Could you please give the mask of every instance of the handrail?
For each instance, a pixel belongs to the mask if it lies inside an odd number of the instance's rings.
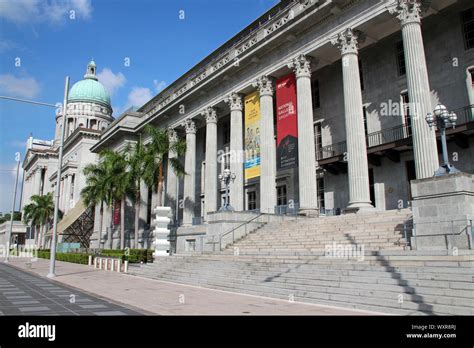
[[[244,222],[237,226],[235,226],[231,229],[230,230],[219,235],[219,250],[222,251],[222,238],[227,235],[234,232],[235,230],[236,229],[248,224],[261,216],[265,214],[263,213],[259,213],[258,215]],[[232,242],[236,241],[235,240],[234,236],[233,234]]]

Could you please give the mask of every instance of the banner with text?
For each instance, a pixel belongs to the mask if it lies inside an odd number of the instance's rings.
[[[298,137],[297,114],[297,106],[296,83],[294,74],[291,74],[277,80],[276,85],[276,97],[277,119],[277,169],[284,169],[296,167],[298,164]]]
[[[245,150],[245,179],[255,178],[260,176],[260,99],[259,92],[257,91],[246,96],[244,100],[245,110],[245,138],[244,142]]]

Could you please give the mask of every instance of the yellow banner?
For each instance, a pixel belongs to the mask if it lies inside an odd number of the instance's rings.
[[[245,138],[244,142],[245,150],[245,179],[255,178],[260,176],[260,99],[259,92],[257,91],[244,98],[245,112]]]

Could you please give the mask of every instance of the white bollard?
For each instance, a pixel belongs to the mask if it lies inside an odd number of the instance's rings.
[[[113,272],[114,271],[115,261],[113,258],[111,261],[111,271]]]
[[[120,273],[121,269],[121,260],[119,259],[117,259],[117,272]]]
[[[128,261],[127,259],[124,263],[124,273],[128,273]]]
[[[88,266],[91,266],[92,264],[92,255],[89,255],[88,260]]]
[[[94,268],[97,268],[97,261],[98,261],[97,257],[95,258],[94,259]]]
[[[99,258],[99,269],[102,270],[103,268],[103,258],[101,258],[103,257]]]

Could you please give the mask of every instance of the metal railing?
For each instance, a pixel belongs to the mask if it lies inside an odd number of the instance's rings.
[[[297,215],[299,211],[299,204],[297,203],[295,203],[291,205],[277,205],[274,210],[276,215]]]
[[[397,126],[370,133],[366,135],[366,146],[369,148],[379,146],[387,143],[399,141],[408,138],[412,136],[412,130],[410,125],[406,124],[402,124]],[[342,141],[322,147],[316,150],[316,160],[321,160],[342,155],[347,151],[347,145],[346,141]],[[453,110],[456,114],[458,118],[456,124],[458,126],[474,122],[474,104]]]
[[[259,214],[244,222],[234,227],[228,231],[223,233],[219,235],[219,250],[222,251],[222,239],[226,236],[232,234],[232,240],[231,244],[235,242],[235,231],[240,228],[244,227],[244,233],[240,238],[246,236],[249,232],[253,231],[248,229],[248,224],[253,223],[259,224],[263,224],[267,223],[265,222],[254,221],[256,220],[264,215],[264,213],[259,213]]]
[[[340,208],[328,209],[324,208],[320,208],[320,215],[325,216],[334,216],[341,215],[342,213],[342,209]]]
[[[462,108],[456,109],[452,111],[456,113],[457,117],[456,125],[458,126],[472,122],[474,122],[474,103],[473,105],[469,105]]]
[[[366,144],[368,148],[373,147],[392,142],[398,141],[407,138],[411,136],[411,126],[405,124],[397,126],[368,134],[366,137]]]
[[[317,160],[320,160],[337,156],[341,155],[347,151],[347,145],[346,141],[343,141],[329,145],[321,147],[316,153]]]
[[[456,220],[437,221],[418,223],[413,223],[412,238],[414,238],[415,244],[415,248],[417,243],[416,240],[417,238],[430,237],[444,237],[447,249],[452,249],[455,245],[455,236],[466,235],[467,237],[468,249],[473,249],[474,228],[473,221],[468,219],[460,219]],[[421,225],[434,225],[438,228],[445,228],[450,230],[449,232],[417,235],[417,228]]]

